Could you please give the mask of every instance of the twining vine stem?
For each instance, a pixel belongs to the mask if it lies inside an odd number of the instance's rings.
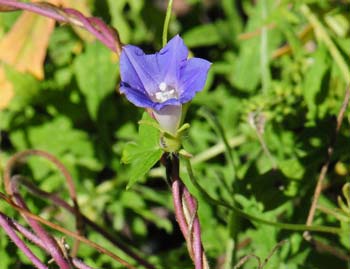
[[[208,262],[202,245],[200,224],[197,212],[198,207],[196,199],[191,195],[187,188],[183,183],[179,175],[179,158],[177,154],[173,153],[164,153],[161,159],[162,164],[166,167],[166,178],[172,190],[173,200],[176,218],[179,224],[181,232],[186,240],[188,251],[195,265],[195,269],[209,269]]]

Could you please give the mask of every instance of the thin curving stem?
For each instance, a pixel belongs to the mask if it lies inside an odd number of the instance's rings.
[[[14,239],[9,235],[11,234],[7,231],[11,230],[12,233],[15,230],[20,233],[29,240],[36,245],[45,251],[48,252],[44,244],[41,239],[26,228],[18,223],[12,219],[9,218],[0,212],[0,224],[11,238],[14,242]],[[81,260],[74,257],[73,259],[72,257],[72,262],[75,267],[79,269],[93,269],[93,268],[87,265],[82,261]],[[7,227],[5,228],[3,224],[3,221],[7,221],[6,222]],[[30,258],[31,261],[36,265],[34,262],[33,258]],[[23,252],[25,252],[23,248],[19,247]],[[44,265],[46,267],[39,267],[37,266],[39,268],[48,268]],[[24,244],[22,240],[21,240],[23,244]],[[41,264],[40,260],[39,261]]]
[[[88,18],[78,11],[73,9],[65,8],[61,8],[51,4],[43,2],[35,3],[28,3],[19,1],[11,0],[0,0],[0,11],[4,11],[25,10],[53,19],[59,22],[68,23],[72,25],[84,28],[92,34],[106,46],[110,49],[115,52],[120,56],[122,48],[122,44],[119,37],[118,32],[114,29],[110,27],[101,20],[97,18]]]
[[[15,231],[15,230],[11,224],[11,221],[7,216],[0,212],[0,226],[4,229],[6,233],[20,250],[24,253],[37,269],[48,269],[48,267],[41,262],[33,253],[28,247],[18,236]]]

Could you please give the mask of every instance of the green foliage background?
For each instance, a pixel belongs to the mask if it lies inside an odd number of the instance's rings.
[[[192,101],[186,120],[192,125],[184,141],[185,149],[194,155],[193,161],[194,171],[199,183],[211,196],[235,205],[250,214],[270,221],[301,224],[305,223],[320,170],[327,157],[327,148],[331,142],[335,128],[335,120],[344,99],[346,85],[350,83],[350,22],[349,17],[350,5],[347,1],[221,0],[186,0],[186,11],[174,13],[169,30],[171,37],[179,32],[195,57],[205,58],[213,62],[205,89]],[[137,139],[137,124],[143,111],[131,105],[117,91],[119,80],[118,66],[108,49],[98,42],[84,43],[68,25],[56,28],[51,38],[45,65],[45,81],[39,81],[30,75],[17,72],[12,66],[6,66],[6,73],[15,86],[15,96],[8,108],[0,112],[1,144],[0,159],[1,171],[10,156],[16,152],[30,148],[46,150],[59,158],[74,176],[82,212],[130,245],[159,268],[191,268],[191,262],[174,218],[170,191],[163,178],[163,170],[157,166],[126,191],[130,176],[135,177],[135,167],[121,164],[121,155],[124,147]],[[203,243],[213,268],[231,269],[245,255],[253,254],[264,260],[281,240],[289,240],[273,254],[264,268],[346,268],[346,262],[329,253],[320,251],[303,239],[301,231],[291,231],[249,220],[223,207],[211,203],[190,183],[187,172],[183,169],[182,178],[199,201],[199,212],[203,235]],[[350,240],[349,228],[350,216],[349,203],[339,208],[338,197],[343,197],[342,188],[350,178],[350,115],[348,110],[338,137],[314,223],[320,225],[341,227],[343,234],[313,233],[316,239],[344,254],[349,254]],[[165,9],[164,1],[132,0],[89,0],[89,6],[94,16],[99,16],[118,30],[124,43],[137,45],[151,53],[161,48],[161,38]],[[21,172],[32,179],[44,190],[57,192],[68,199],[63,177],[45,161],[33,157]],[[4,232],[0,231],[0,268],[31,268],[29,262],[14,246]],[[30,208],[43,216],[63,222],[66,227],[74,229],[73,218],[27,193],[26,196]],[[99,268],[122,268],[116,262],[88,247],[82,246],[78,255],[89,265]],[[10,29],[19,13],[0,14],[0,38]],[[128,260],[134,262],[91,230],[87,237],[105,246]],[[18,216],[9,206],[1,201],[1,211],[13,216]],[[252,257],[241,268],[257,268],[257,262]],[[229,151],[224,149],[224,137],[233,148]],[[289,46],[283,53],[282,46]],[[348,189],[344,197],[349,199]],[[43,259],[45,255],[36,250]]]

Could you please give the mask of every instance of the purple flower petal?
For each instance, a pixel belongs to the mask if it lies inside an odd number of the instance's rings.
[[[150,99],[147,93],[146,93],[141,90],[135,89],[126,83],[122,82],[119,91],[123,94],[125,94],[126,98],[132,103],[136,106],[146,108],[151,108],[158,111],[162,109],[167,106],[172,105],[179,106],[181,105],[180,101],[174,98],[168,100],[162,103],[155,102]]]
[[[187,61],[185,66],[181,69],[180,80],[180,102],[183,104],[189,102],[195,96],[196,92],[201,91],[205,85],[206,80],[208,71],[211,65],[209,61],[199,58],[192,58]]]
[[[154,109],[158,111],[159,111],[165,107],[168,106],[172,105],[179,106],[182,104],[178,99],[173,98],[171,99],[170,99],[164,102],[160,103],[153,103],[155,104],[151,107]]]
[[[188,50],[181,38],[177,35],[169,41],[167,45],[158,53],[146,55],[141,49],[131,45],[124,46],[121,54],[120,61],[121,83],[120,92],[125,94],[128,100],[137,106],[148,108],[159,111],[169,106],[180,106],[193,98],[196,92],[200,91],[204,86],[208,70],[210,66],[210,62],[199,58],[187,59],[188,54]]]
[[[132,103],[136,106],[140,107],[149,108],[154,106],[155,104],[143,90],[136,89],[130,86],[128,83],[122,82],[119,89],[121,93],[125,94],[126,98]]]
[[[144,90],[149,94],[158,89],[160,73],[159,66],[157,62],[157,54],[146,55],[142,50],[135,46],[128,45],[123,48],[120,58],[120,67],[121,77],[122,81],[130,85],[135,89],[140,90]]]
[[[185,65],[188,55],[188,50],[180,36],[177,35],[171,39],[163,49],[159,52],[158,57],[159,66],[161,70],[163,79],[162,81],[175,87],[178,87],[178,82],[180,78],[180,72],[181,68]]]

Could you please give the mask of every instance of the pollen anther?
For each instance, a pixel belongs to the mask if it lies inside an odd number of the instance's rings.
[[[159,85],[159,89],[163,92],[167,89],[167,84],[165,82],[161,82]]]
[[[153,94],[154,97],[157,102],[164,102],[170,99],[175,98],[177,99],[178,97],[177,93],[174,87],[173,87],[169,85],[164,82],[161,82],[158,86],[159,90]]]

